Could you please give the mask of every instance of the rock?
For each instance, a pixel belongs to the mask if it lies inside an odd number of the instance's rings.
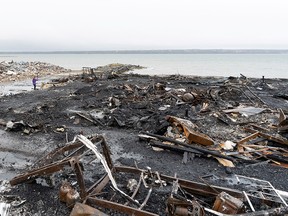
[[[130,193],[134,192],[135,188],[136,189],[138,182],[137,184],[137,180],[133,179],[129,179],[127,185],[127,189],[128,189]]]
[[[5,126],[6,126],[7,122],[3,119],[0,119],[0,125]]]
[[[185,102],[192,102],[194,100],[194,96],[190,93],[186,93],[182,96],[182,100]]]
[[[5,73],[8,75],[12,75],[10,76],[14,75],[17,75],[17,73],[13,71],[10,71],[10,70]]]
[[[0,62],[0,69],[1,79],[0,81],[11,81],[10,77],[12,80],[16,80],[13,78],[22,79],[20,78],[25,78],[37,75],[45,75],[59,73],[71,71],[69,70],[59,66],[54,65],[49,63],[39,62],[15,62],[11,61],[13,62]]]

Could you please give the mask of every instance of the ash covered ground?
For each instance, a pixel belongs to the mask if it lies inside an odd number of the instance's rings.
[[[49,88],[8,96],[0,97],[0,118],[2,123],[0,127],[1,139],[0,143],[1,155],[1,179],[11,180],[15,175],[25,172],[46,154],[69,141],[79,134],[87,136],[93,134],[102,134],[110,148],[114,164],[143,168],[150,167],[153,171],[172,176],[176,174],[180,178],[204,183],[201,177],[213,174],[222,178],[237,174],[269,181],[276,189],[288,191],[287,178],[287,169],[272,160],[267,163],[252,165],[241,160],[234,163],[235,167],[226,167],[220,164],[215,158],[208,155],[193,155],[184,163],[182,154],[172,151],[154,151],[148,140],[140,140],[138,134],[144,131],[166,136],[170,124],[167,120],[167,116],[174,116],[191,121],[197,126],[197,131],[209,136],[215,142],[215,147],[228,140],[236,143],[250,134],[242,128],[249,124],[253,124],[270,129],[274,133],[279,117],[279,108],[288,114],[287,91],[287,80],[273,79],[265,80],[242,77],[194,77],[172,76],[165,77],[151,76],[142,76],[135,74],[112,74],[106,77],[90,74],[84,74],[53,81]],[[51,177],[53,185],[45,186],[37,181],[17,185],[3,191],[3,197],[7,200],[19,200],[20,205],[14,205],[11,210],[16,215],[69,215],[71,209],[59,200],[59,188],[63,180],[75,181],[75,177],[68,170],[66,173],[56,174]],[[148,203],[143,209],[161,215],[166,215],[166,203],[170,189],[164,188],[153,193]],[[234,108],[240,105],[258,107],[265,109],[262,113],[249,116],[238,114],[229,118],[221,111]],[[104,169],[88,170],[86,180],[88,185],[104,173]],[[125,188],[129,176],[116,176],[117,183]],[[266,145],[276,147],[280,144],[266,140]],[[269,160],[260,156],[252,155],[259,162]],[[8,121],[19,122],[7,130]],[[281,136],[287,139],[287,132],[282,132]],[[140,201],[144,199],[146,194],[140,194]],[[213,183],[222,185],[228,185],[219,181]],[[280,145],[281,148],[287,149],[287,146]],[[282,162],[287,159],[282,155]],[[107,211],[110,215],[118,215]],[[237,121],[231,121],[232,117]]]

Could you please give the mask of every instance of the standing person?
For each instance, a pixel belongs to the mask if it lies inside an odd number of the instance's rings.
[[[37,75],[37,79],[35,75],[32,80],[32,83],[34,87],[34,90],[36,90],[36,82],[38,81],[38,77]]]

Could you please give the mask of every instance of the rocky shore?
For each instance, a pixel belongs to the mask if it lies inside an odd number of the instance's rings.
[[[44,76],[54,74],[62,73],[66,73],[71,71],[70,69],[66,69],[62,67],[54,65],[49,63],[41,62],[16,62],[12,61],[8,62],[4,61],[5,62],[0,62],[0,82],[11,82],[18,81],[24,79],[31,78],[34,76]]]

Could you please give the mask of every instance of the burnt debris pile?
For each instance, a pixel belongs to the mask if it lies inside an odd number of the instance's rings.
[[[130,74],[124,72],[143,68],[133,65],[113,64],[96,68],[83,67],[83,73],[77,76],[51,81],[47,89],[13,97],[17,105],[12,107],[6,102],[10,97],[1,97],[1,128],[9,133],[24,136],[49,135],[49,139],[55,139],[58,147],[38,159],[32,166],[10,180],[10,184],[21,190],[22,183],[31,182],[35,183],[41,179],[48,180],[53,186],[47,199],[53,200],[56,209],[43,203],[42,210],[50,214],[75,216],[80,215],[214,215],[282,215],[288,212],[287,204],[288,200],[286,179],[274,180],[273,175],[281,175],[275,169],[285,174],[288,162],[287,80],[248,78],[244,76],[227,78],[170,76],[165,77]],[[113,161],[111,153],[116,151],[120,142],[127,154],[131,152],[141,154],[144,159],[136,160],[128,166],[120,160]],[[211,163],[218,169],[223,169],[227,175],[222,176],[207,170]],[[11,207],[10,212],[23,211],[25,205]],[[204,175],[195,173],[200,162],[208,165],[201,168]],[[127,138],[117,140],[116,133],[126,133]],[[59,206],[68,206],[65,213],[60,213]],[[112,141],[107,141],[103,131],[108,134]],[[20,97],[27,100],[22,103],[16,102]],[[259,168],[264,173],[252,173]],[[155,167],[148,167],[151,159]],[[28,184],[30,189],[37,184]],[[99,133],[90,135],[91,130]],[[179,177],[178,172],[187,174]],[[265,168],[271,173],[265,175]]]

